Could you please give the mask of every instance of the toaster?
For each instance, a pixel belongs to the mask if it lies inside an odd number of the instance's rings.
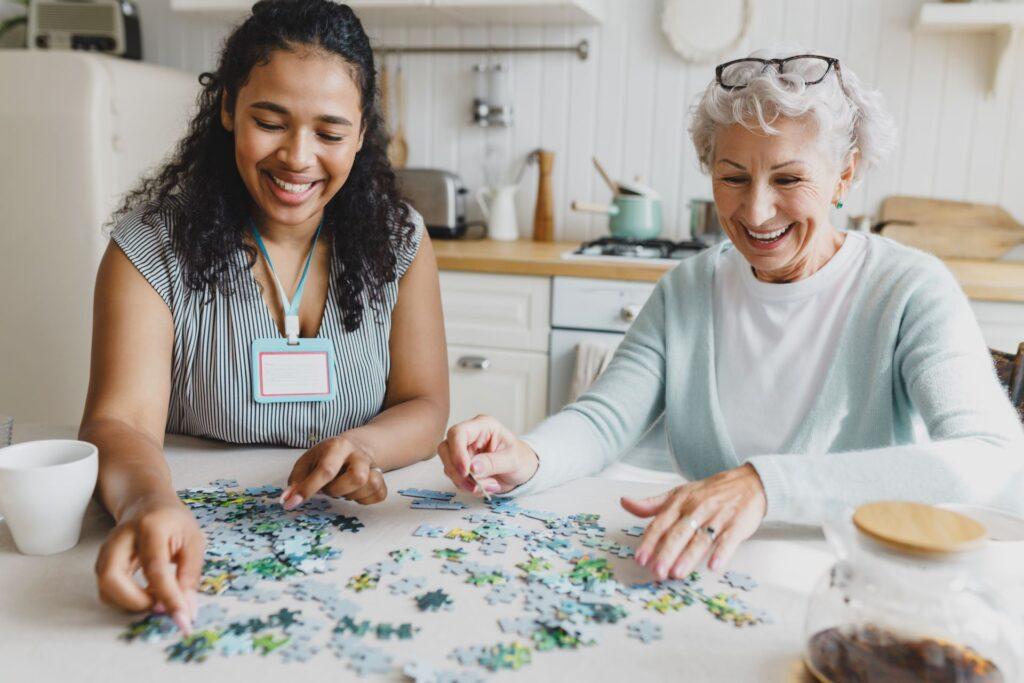
[[[457,238],[463,236],[467,228],[464,203],[467,192],[457,174],[445,170],[422,168],[394,169],[400,192],[413,208],[420,213],[430,236],[434,238]]]
[[[140,23],[136,4],[130,0],[93,0],[89,3],[78,0],[33,0],[29,5],[27,25],[27,44],[30,49],[53,49],[97,51],[121,56],[130,59],[141,60],[142,56]]]

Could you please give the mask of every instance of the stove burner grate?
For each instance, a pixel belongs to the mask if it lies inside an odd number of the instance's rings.
[[[583,243],[574,253],[579,255],[600,256],[614,256],[634,258],[667,259],[681,259],[707,247],[703,242],[687,241],[674,242],[662,239],[642,240],[635,240],[612,237],[606,237]]]

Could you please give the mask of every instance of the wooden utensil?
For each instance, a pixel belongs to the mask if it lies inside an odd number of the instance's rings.
[[[408,145],[405,134],[405,116],[403,76],[401,64],[399,64],[394,77],[395,103],[397,122],[397,126],[388,146],[387,154],[393,168],[404,168],[408,160]]]
[[[538,149],[534,153],[538,162],[539,169],[538,178],[538,189],[535,209],[533,229],[533,241],[550,242],[554,240],[554,217],[552,180],[551,176],[554,160],[554,152]]]
[[[592,157],[592,162],[602,178],[614,194],[619,194],[620,190],[619,185],[610,177],[596,157]]]

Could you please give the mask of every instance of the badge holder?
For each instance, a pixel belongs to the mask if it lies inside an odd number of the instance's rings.
[[[258,403],[319,402],[334,400],[336,393],[334,374],[334,349],[332,341],[326,338],[301,338],[298,312],[310,266],[322,225],[318,229],[305,264],[301,278],[293,300],[289,301],[275,271],[270,257],[255,225],[250,220],[250,227],[259,248],[267,263],[285,314],[285,338],[257,338],[252,343],[252,356],[253,398]]]

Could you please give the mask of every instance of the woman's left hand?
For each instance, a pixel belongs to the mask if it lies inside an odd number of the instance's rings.
[[[766,496],[759,476],[753,466],[748,463],[740,467],[725,471],[702,480],[685,484],[665,493],[645,499],[622,498],[621,503],[626,510],[640,517],[655,517],[647,527],[635,556],[638,563],[651,569],[659,579],[687,577],[709,554],[708,568],[715,571],[728,562],[738,546],[758,529],[766,513],[767,505]]]
[[[296,461],[288,480],[289,485],[282,495],[281,500],[285,509],[293,509],[320,491],[335,497],[342,497],[364,505],[380,502],[386,498],[387,489],[382,472],[373,459],[353,438],[344,434],[321,442],[306,452]]]

